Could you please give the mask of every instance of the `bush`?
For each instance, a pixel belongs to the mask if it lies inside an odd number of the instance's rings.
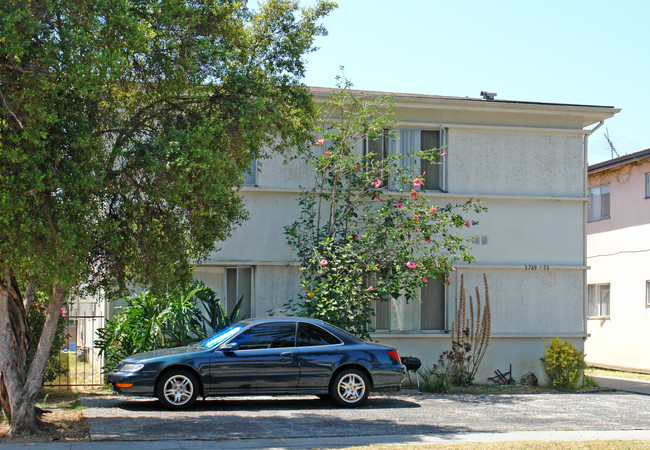
[[[571,342],[567,341],[563,342],[557,337],[551,341],[551,345],[546,347],[545,356],[540,358],[543,368],[553,387],[557,389],[575,389],[583,373],[586,366],[584,359],[584,353],[576,349]]]

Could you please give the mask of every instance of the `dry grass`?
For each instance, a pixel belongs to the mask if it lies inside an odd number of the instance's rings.
[[[615,450],[622,449],[646,449],[650,448],[650,441],[644,440],[592,440],[590,441],[528,441],[485,443],[445,444],[437,444],[409,445],[408,448],[418,449],[453,450],[508,450],[531,449],[535,450],[550,449],[594,450],[609,449]],[[348,450],[356,449],[371,450],[397,450],[407,448],[402,445],[371,445],[360,447],[347,447]]]
[[[9,425],[4,421],[0,421],[0,444],[39,443],[57,441],[84,441],[89,440],[89,426],[76,393],[58,390],[44,389],[37,401],[37,406],[43,410],[42,420],[43,426],[39,434],[35,436],[28,437],[14,436],[9,433]]]
[[[636,379],[650,381],[650,374],[645,374],[632,372],[612,370],[608,369],[594,368],[588,368],[584,371],[586,375],[595,376],[601,375],[602,376],[610,376],[614,377]]]

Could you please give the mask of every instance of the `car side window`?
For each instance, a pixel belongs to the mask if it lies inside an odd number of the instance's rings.
[[[327,331],[315,325],[308,323],[299,323],[298,328],[298,333],[297,344],[299,347],[312,346],[333,345],[342,343],[339,339]]]
[[[246,330],[238,335],[230,341],[238,344],[240,350],[274,348],[295,347],[295,323],[281,322],[275,322],[273,323],[267,323],[256,325]]]

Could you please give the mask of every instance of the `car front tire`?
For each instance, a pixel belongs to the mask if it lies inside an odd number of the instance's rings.
[[[361,405],[367,400],[369,393],[369,384],[367,376],[359,370],[352,369],[348,369],[342,371],[334,378],[330,387],[330,396],[338,405],[349,407],[356,407]]]
[[[165,373],[160,379],[157,386],[157,396],[159,401],[165,408],[178,410],[188,408],[194,404],[198,395],[199,384],[194,374],[186,370],[176,369]]]

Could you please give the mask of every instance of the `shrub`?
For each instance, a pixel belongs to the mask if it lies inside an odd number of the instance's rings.
[[[546,347],[544,357],[540,358],[543,368],[553,387],[557,389],[573,389],[577,388],[577,384],[585,369],[584,353],[576,349],[571,342],[567,341],[563,342],[557,337],[551,341],[551,345]]]

